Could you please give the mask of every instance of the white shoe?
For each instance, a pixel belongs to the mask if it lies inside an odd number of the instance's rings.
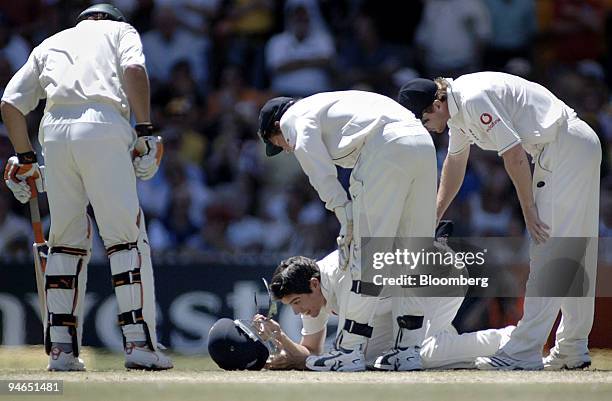
[[[306,358],[306,368],[313,371],[329,371],[352,372],[365,371],[365,359],[363,351],[359,348],[352,350],[339,347],[321,355],[312,355]]]
[[[591,364],[591,359],[588,352],[581,355],[570,355],[560,354],[556,348],[552,348],[548,356],[543,359],[544,370],[580,370],[588,368]]]
[[[416,346],[401,348],[395,348],[381,356],[377,358],[373,366],[373,370],[394,371],[414,371],[423,369],[420,353],[420,347]]]
[[[82,359],[77,357],[74,357],[72,352],[65,352],[60,348],[56,346],[52,346],[49,358],[49,363],[47,367],[47,371],[86,371],[84,363]]]
[[[494,356],[476,358],[475,363],[476,368],[480,370],[543,370],[543,365],[541,361],[525,361],[516,359],[508,355],[502,351],[498,351]]]
[[[517,327],[513,325],[509,325],[501,329],[498,329],[498,331],[501,335],[501,338],[499,348],[501,349],[510,339],[512,333],[515,329]]]
[[[164,354],[160,350],[156,351],[149,350],[148,346],[140,347],[131,342],[127,342],[125,350],[125,367],[129,369],[154,370],[164,370],[173,368],[173,364],[170,358]]]

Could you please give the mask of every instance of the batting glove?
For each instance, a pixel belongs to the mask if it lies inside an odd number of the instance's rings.
[[[163,145],[162,138],[159,136],[149,135],[153,133],[153,125],[146,123],[148,124],[138,124],[134,127],[139,136],[134,146],[133,159],[133,163],[136,176],[143,180],[147,180],[153,177],[157,171],[163,155]]]
[[[32,191],[27,181],[34,181],[37,192],[44,192],[44,187],[41,170],[37,162],[36,153],[32,152],[21,153],[9,158],[5,166],[4,173],[4,179],[7,186],[13,193],[13,194],[18,201],[25,204],[29,201],[32,195]]]
[[[350,247],[353,237],[353,223],[352,202],[349,201],[343,206],[338,207],[333,210],[341,226],[339,234],[337,238],[337,242],[339,253],[339,266],[342,270],[346,270],[348,268],[350,259]]]

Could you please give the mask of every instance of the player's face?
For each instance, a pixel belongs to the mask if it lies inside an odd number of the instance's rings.
[[[442,102],[440,100],[436,100],[432,105],[423,111],[422,118],[423,124],[429,132],[442,133],[445,131],[450,114],[449,114],[447,102],[446,101]]]
[[[294,150],[293,147],[288,144],[283,135],[278,122],[276,122],[276,130],[269,138],[270,142],[276,146],[280,147],[286,152],[291,152]]]
[[[311,317],[317,317],[325,304],[325,300],[322,294],[319,283],[317,279],[312,279],[311,284],[311,288],[312,292],[307,294],[290,294],[282,298],[281,303],[291,306],[295,314],[300,314],[307,315]],[[316,280],[316,284],[312,282]]]

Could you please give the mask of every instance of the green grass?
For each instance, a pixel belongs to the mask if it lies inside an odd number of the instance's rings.
[[[72,400],[111,401],[130,400],[139,401],[244,400],[297,401],[301,400],[318,401],[324,400],[345,401],[375,400],[380,401],[406,400],[499,401],[548,400],[563,401],[612,400],[612,351],[593,351],[593,366],[591,370],[576,372],[513,372],[437,371],[391,373],[377,372],[348,373],[286,372],[226,372],[219,370],[209,358],[172,355],[176,368],[165,372],[125,371],[122,356],[85,347],[82,354],[88,368],[88,372],[45,372],[47,358],[41,347],[12,348],[0,346],[0,379],[29,379],[33,380],[56,379],[64,380],[64,394],[60,396],[0,396],[0,400]]]

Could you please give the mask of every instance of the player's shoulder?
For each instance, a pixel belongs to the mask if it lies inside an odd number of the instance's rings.
[[[335,250],[321,259],[317,261],[317,265],[318,265],[320,270],[322,269],[329,270],[333,270],[337,269],[338,265],[338,250]]]

